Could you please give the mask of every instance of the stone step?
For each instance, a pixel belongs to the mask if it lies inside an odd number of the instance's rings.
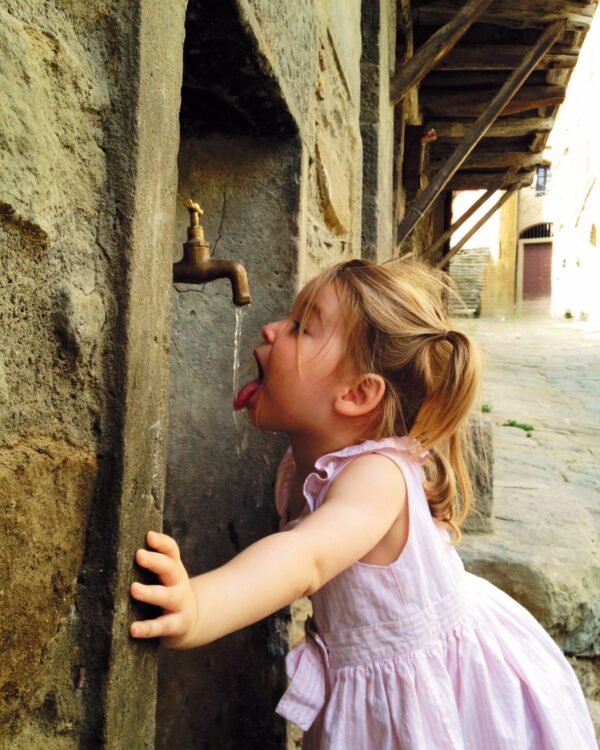
[[[449,313],[451,317],[458,317],[468,315],[478,315],[480,307],[481,294],[483,287],[486,271],[490,257],[489,247],[481,248],[464,248],[451,260],[449,270],[457,291],[462,301],[451,298],[449,306]]]

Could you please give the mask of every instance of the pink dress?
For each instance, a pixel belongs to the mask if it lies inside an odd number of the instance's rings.
[[[587,706],[574,672],[553,640],[522,606],[485,580],[467,573],[444,528],[432,519],[422,485],[424,457],[414,454],[413,442],[408,437],[365,442],[321,457],[303,485],[310,513],[318,508],[335,476],[357,455],[378,452],[389,457],[402,471],[408,488],[409,538],[398,560],[384,567],[357,562],[312,595],[314,616],[308,622],[306,641],[287,655],[289,686],[276,711],[305,730],[304,748],[329,750],[596,750],[597,745]],[[288,526],[287,502],[294,465],[289,451],[281,462],[276,489],[276,500],[283,527]]]

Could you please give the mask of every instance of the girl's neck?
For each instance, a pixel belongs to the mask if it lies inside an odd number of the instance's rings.
[[[308,438],[304,435],[292,434],[288,435],[296,469],[297,478],[302,481],[314,470],[316,461],[322,456],[356,444],[367,438],[367,436],[359,436],[354,431],[350,433],[342,433]]]

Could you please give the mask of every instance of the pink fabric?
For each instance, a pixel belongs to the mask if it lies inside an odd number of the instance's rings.
[[[276,711],[305,730],[304,748],[325,750],[597,750],[594,731],[580,686],[569,664],[551,638],[523,607],[485,580],[467,573],[445,530],[432,519],[422,485],[422,456],[407,438],[365,442],[322,457],[303,487],[310,513],[320,506],[333,479],[356,455],[378,452],[394,460],[404,475],[408,487],[409,537],[398,560],[386,567],[357,563],[329,582],[312,597],[314,618],[309,624],[306,641],[286,657],[290,684]],[[276,486],[276,504],[284,527],[291,522],[287,515],[287,501],[294,464],[289,451],[282,461]]]

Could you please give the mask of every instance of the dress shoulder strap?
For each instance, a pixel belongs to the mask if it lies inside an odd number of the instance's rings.
[[[322,503],[330,485],[341,470],[356,457],[363,454],[376,453],[387,455],[395,461],[401,469],[408,484],[415,482],[422,484],[423,475],[422,466],[426,459],[428,454],[422,451],[419,443],[415,440],[405,437],[365,441],[325,455],[318,459],[315,464],[316,471],[310,474],[307,478],[304,485],[304,494],[311,511],[316,510]]]

